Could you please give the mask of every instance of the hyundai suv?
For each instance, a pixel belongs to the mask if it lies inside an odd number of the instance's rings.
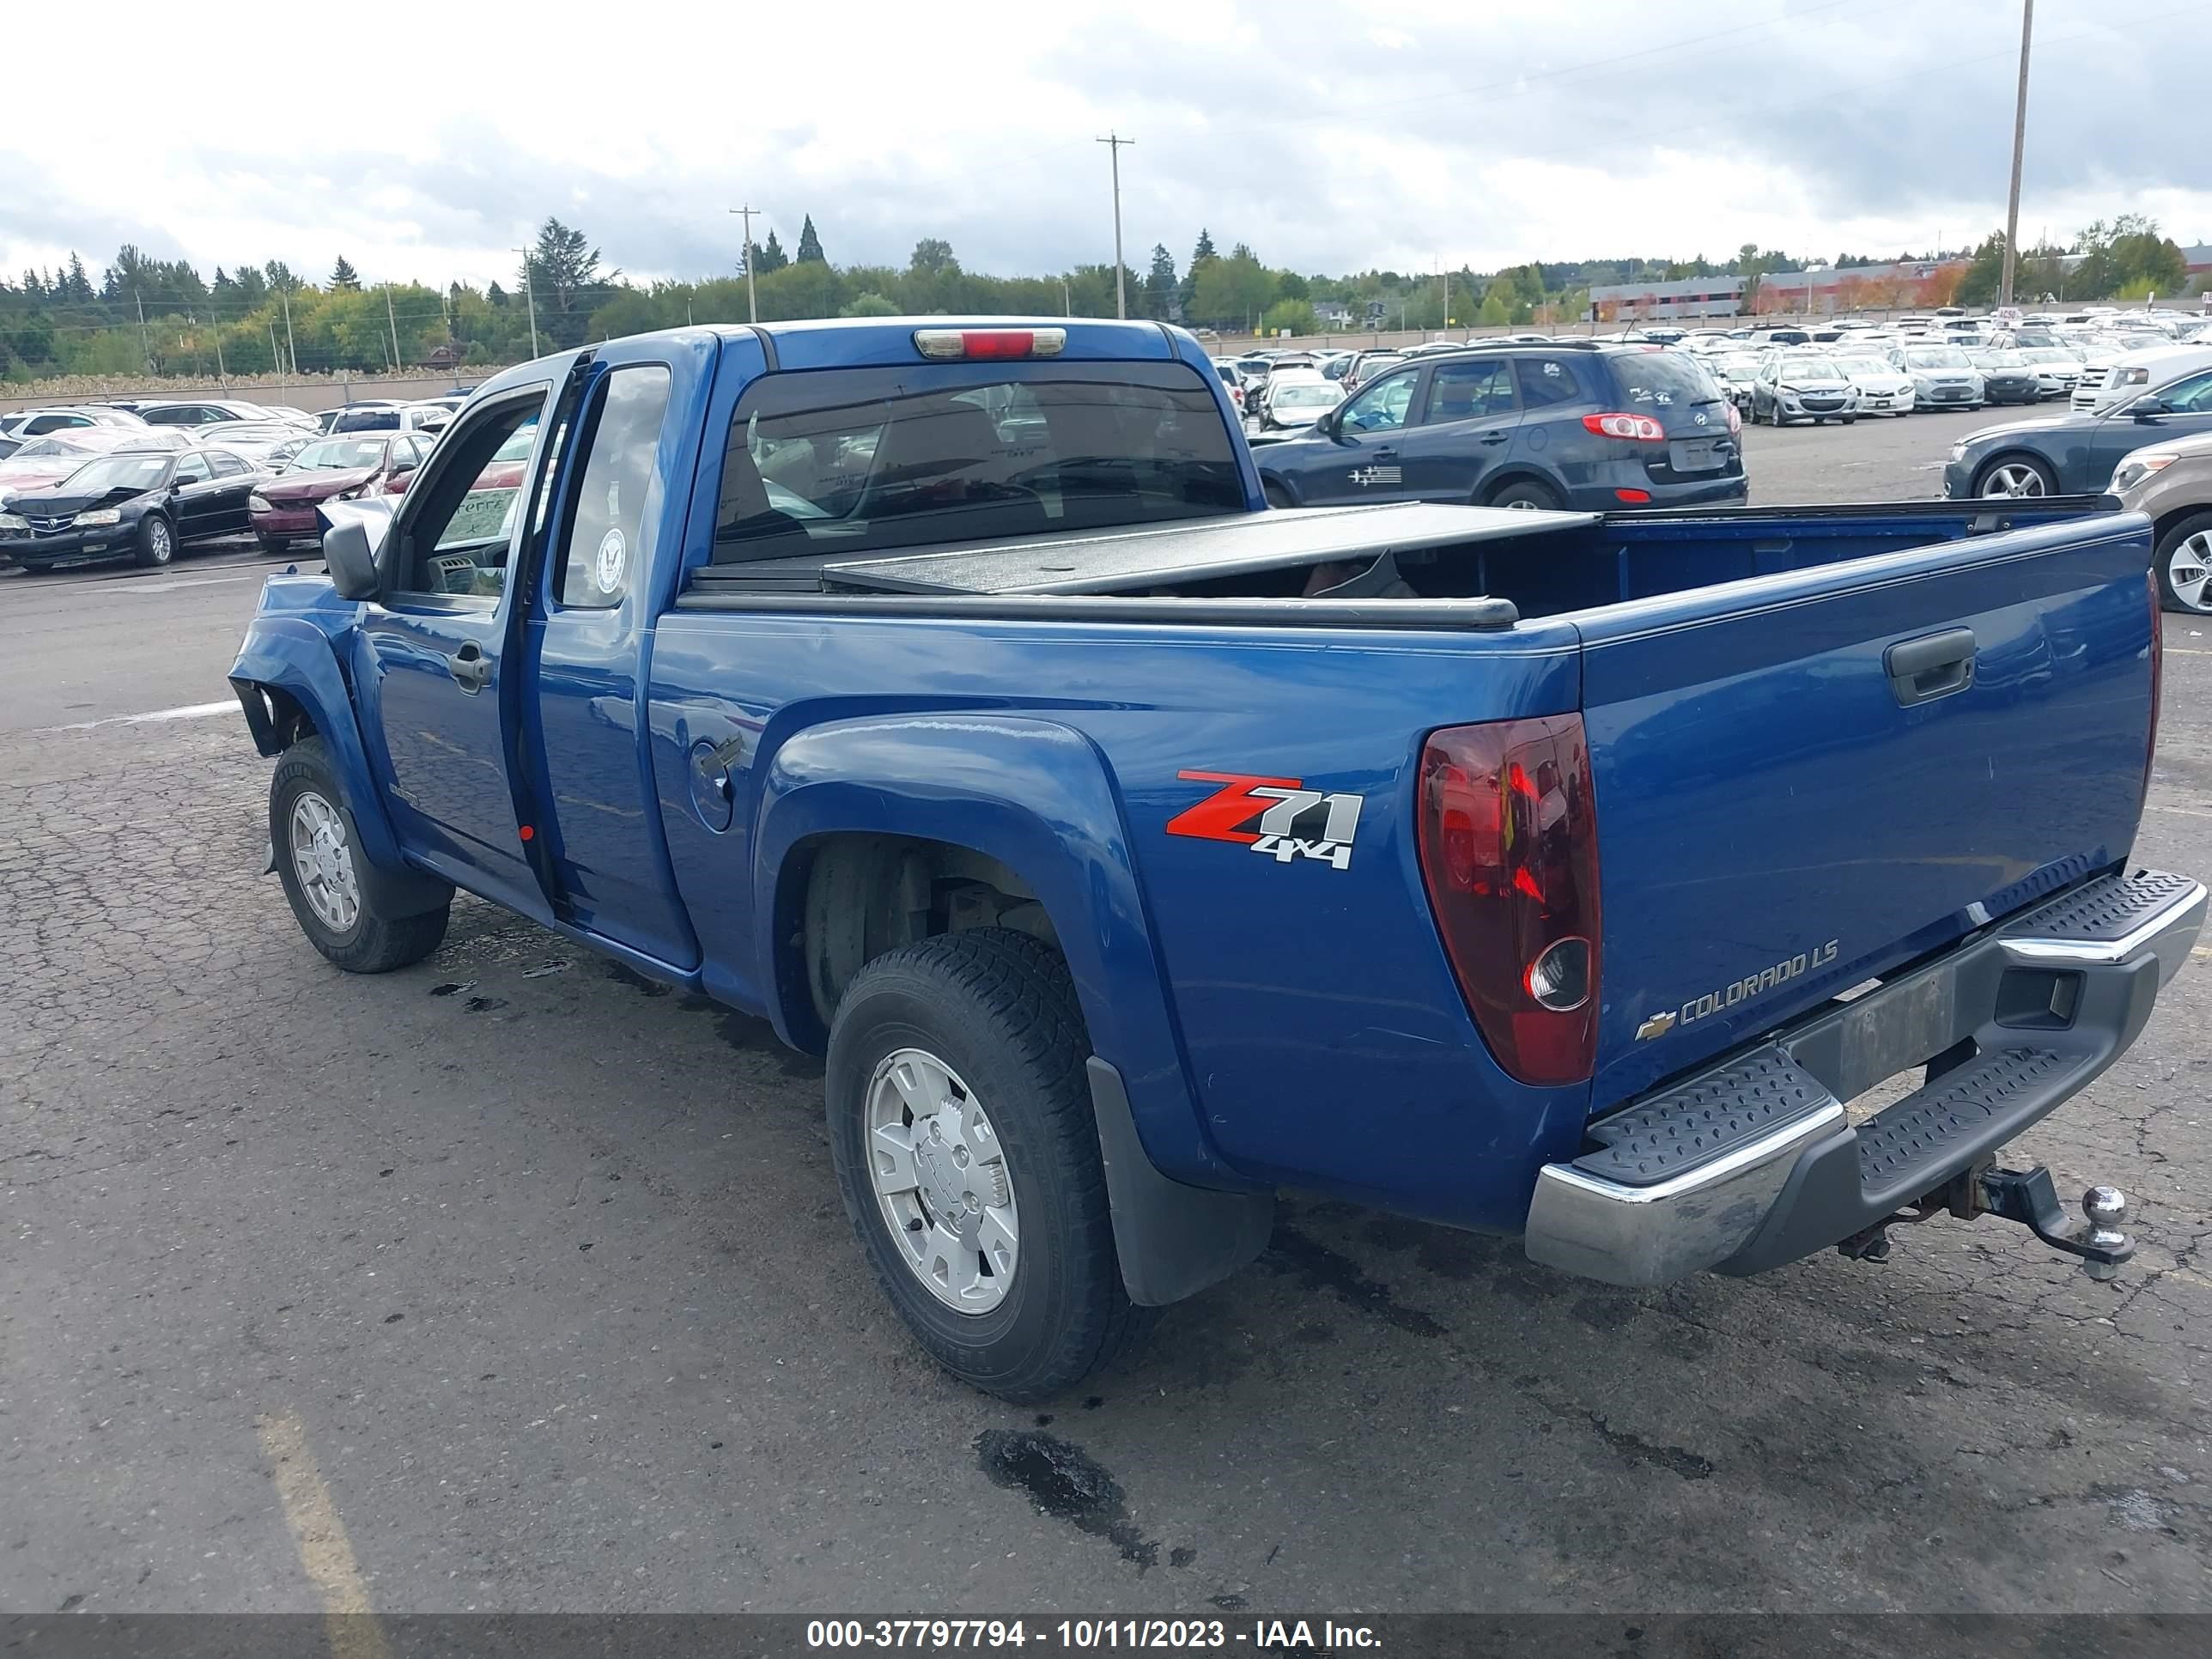
[[[1742,502],[1747,495],[1737,410],[1705,368],[1689,354],[1644,345],[1481,345],[1419,357],[1382,370],[1310,427],[1279,441],[1257,441],[1253,452],[1273,505],[1312,506],[1423,500],[1516,507],[1616,510],[1622,507]]]

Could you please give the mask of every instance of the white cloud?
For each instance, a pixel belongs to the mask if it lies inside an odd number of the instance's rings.
[[[1135,266],[1156,240],[1183,259],[1200,225],[1277,263],[1318,271],[1629,254],[1727,257],[1742,241],[1827,254],[1972,240],[2002,220],[2014,70],[2009,6],[1931,7],[1913,0],[1720,0],[1680,21],[1626,0],[1566,0],[1511,11],[1443,0],[1293,6],[1259,0],[1146,0],[1088,13],[993,0],[919,11],[876,0],[821,8],[444,7],[403,27],[357,9],[234,3],[183,27],[173,7],[110,3],[95,30],[72,9],[21,7],[8,25],[11,86],[0,143],[0,270],[56,264],[74,247],[96,272],[122,240],[203,268],[276,257],[318,276],[342,253],[369,279],[504,279],[536,222],[550,213],[580,225],[635,276],[726,273],[739,241],[731,205],[761,205],[787,247],[811,212],[835,260],[901,263],[917,237],[945,235],[972,269],[1040,272],[1110,258],[1107,155],[1094,139],[1111,128],[1139,141],[1121,155],[1126,247]],[[2044,0],[2022,221],[2061,234],[2113,211],[2152,210],[2184,242],[2212,237],[2212,190],[2179,125],[2130,113],[2193,108],[2209,20],[2168,0]]]

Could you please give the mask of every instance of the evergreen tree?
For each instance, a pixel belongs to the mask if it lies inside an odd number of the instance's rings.
[[[770,229],[765,245],[757,245],[753,250],[754,260],[753,270],[757,276],[765,275],[787,267],[791,261],[781,246],[775,231]]]
[[[53,288],[59,296],[72,303],[88,303],[94,298],[94,290],[81,258],[72,252],[66,274],[56,272]]]
[[[1207,229],[1201,228],[1191,259],[1190,265],[1194,272],[1199,264],[1210,258],[1217,257],[1217,251]]]
[[[826,259],[810,215],[805,217],[795,257],[797,263],[826,263]]]
[[[270,291],[281,294],[297,293],[304,284],[283,261],[271,259],[264,264],[264,273],[267,286]]]
[[[330,280],[331,289],[339,291],[357,291],[361,286],[357,271],[342,254],[337,259]]]
[[[1171,321],[1178,319],[1181,313],[1179,288],[1174,260],[1164,245],[1154,246],[1149,273],[1144,284],[1145,313],[1155,320]]]

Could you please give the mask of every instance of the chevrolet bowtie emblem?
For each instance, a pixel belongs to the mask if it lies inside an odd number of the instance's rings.
[[[1677,1024],[1678,1016],[1673,1010],[1653,1015],[1640,1024],[1636,1032],[1636,1039],[1640,1042],[1664,1036]]]

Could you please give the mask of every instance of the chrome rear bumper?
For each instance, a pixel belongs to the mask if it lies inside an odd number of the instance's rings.
[[[2187,960],[2206,919],[2207,889],[2187,877],[2143,872],[2101,878],[1976,938],[1848,1004],[1832,1005],[1744,1051],[1590,1126],[1597,1149],[1540,1170],[1524,1241],[1530,1258],[1582,1276],[1630,1285],[1657,1285],[1699,1271],[1757,1273],[1850,1237],[1972,1167],[2089,1083],[2140,1035],[2158,992]],[[1899,1072],[1942,1057],[1924,1087],[1853,1128],[1842,1103]]]

